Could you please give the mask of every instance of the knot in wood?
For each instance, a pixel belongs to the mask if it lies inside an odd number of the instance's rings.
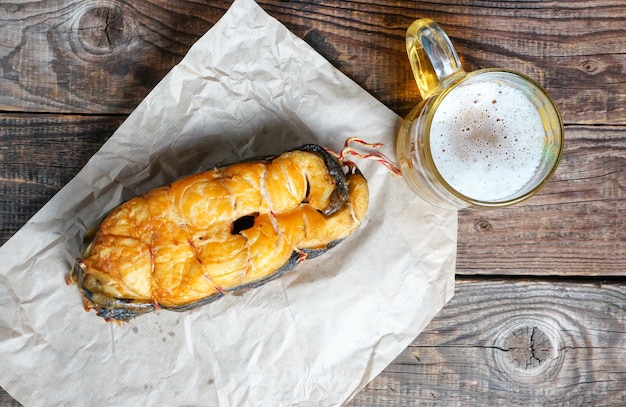
[[[111,51],[126,42],[126,38],[124,26],[124,14],[121,8],[115,5],[107,5],[88,8],[80,18],[77,29],[78,38],[86,50],[93,53],[106,53]]]
[[[584,60],[580,65],[581,69],[585,72],[588,73],[593,73],[598,70],[598,66],[595,60]]]
[[[486,220],[482,219],[475,223],[475,229],[480,232],[485,232],[490,231],[492,230],[492,226],[491,223]]]
[[[538,368],[549,360],[554,352],[553,344],[549,337],[541,328],[534,326],[520,327],[511,332],[505,340],[503,349],[509,352],[509,362],[516,368],[524,370],[530,370]]]
[[[560,331],[554,327],[559,323],[552,318],[543,314],[536,315],[524,315],[514,316],[506,321],[496,340],[494,350],[494,361],[497,366],[497,372],[504,375],[507,381],[512,381],[520,384],[536,386],[542,386],[557,377],[564,364],[563,340]]]

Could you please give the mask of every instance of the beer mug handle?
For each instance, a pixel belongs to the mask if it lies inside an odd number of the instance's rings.
[[[447,35],[435,21],[425,18],[417,20],[406,30],[406,45],[409,61],[422,98],[426,99],[437,91],[446,83],[457,76],[464,73],[457,53]]]

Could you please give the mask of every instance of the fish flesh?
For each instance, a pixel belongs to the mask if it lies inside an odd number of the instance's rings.
[[[93,310],[106,320],[129,321],[137,316],[159,309],[186,311],[207,304],[227,294],[257,287],[290,271],[302,261],[323,254],[358,229],[367,212],[369,196],[366,180],[354,164],[341,163],[327,150],[317,144],[308,144],[272,157],[248,160],[188,176],[119,205],[93,225],[86,233],[80,257],[75,263],[68,279],[69,283],[76,284],[82,296],[85,310]]]

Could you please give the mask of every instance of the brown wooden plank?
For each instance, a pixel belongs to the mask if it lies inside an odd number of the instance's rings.
[[[0,246],[10,237],[83,167],[88,160],[123,121],[124,117],[118,116],[35,115],[23,114],[0,114]]]
[[[22,407],[22,405],[10,396],[5,390],[0,387],[0,407]]]
[[[622,71],[626,61],[626,10],[619,1],[563,1],[559,2],[497,1],[468,3],[464,1],[428,2],[398,1],[389,2],[347,1],[286,2],[277,0],[262,0],[260,5],[309,43],[336,66],[397,113],[405,115],[419,99],[404,51],[404,32],[413,19],[426,16],[437,20],[451,36],[467,69],[498,66],[514,68],[538,78],[554,94],[568,123],[626,124],[626,82]],[[0,14],[0,90],[0,109],[59,112],[128,113],[185,53],[194,41],[214,24],[230,5],[231,1],[218,1],[205,4],[188,1],[142,0],[115,6],[91,5],[66,0],[44,8],[40,3],[3,2],[0,7],[8,12]]]
[[[626,282],[619,284],[585,283],[490,280],[469,280],[458,281],[455,297],[405,351],[352,400],[350,406],[548,406],[623,406],[626,402],[626,366],[622,362],[626,356]]]
[[[622,406],[626,400],[626,368],[620,361],[626,357],[626,282],[605,284],[600,280],[590,283],[547,281],[520,281],[464,279],[458,281],[455,296],[443,310],[402,354],[352,400],[350,405],[371,407],[429,405],[433,406],[490,405],[524,406],[549,404],[554,406],[583,405]],[[0,407],[19,406],[0,390]]]
[[[601,280],[593,283],[518,281],[495,280],[489,281],[467,279],[458,282],[455,297],[404,352],[354,398],[350,406],[406,406],[421,405],[444,406],[469,405],[503,405],[512,406],[545,405],[546,401],[555,406],[584,405],[622,406],[626,399],[626,371],[622,362],[626,346],[626,283],[603,284]],[[19,406],[0,389],[0,407]]]
[[[457,274],[563,275],[624,275],[626,268],[626,202],[624,195],[626,179],[626,134],[621,127],[580,127],[567,128],[566,152],[557,174],[539,195],[520,205],[501,210],[481,211],[462,211],[459,218],[459,233]],[[74,175],[122,121],[123,117],[111,117],[36,115],[5,115],[0,115],[0,242],[4,242],[38,210]]]
[[[480,211],[472,210],[461,211],[459,219],[457,274],[561,275],[626,275],[626,133],[622,127],[589,127],[581,126],[566,128],[566,147],[564,157],[554,177],[538,195],[519,205],[499,210]]]
[[[416,87],[406,60],[404,45],[404,33],[409,24],[416,18],[428,17],[438,21],[450,36],[467,70],[491,67],[507,67],[529,74],[543,83],[556,99],[567,123],[626,123],[626,86],[622,69],[626,62],[626,45],[623,41],[626,24],[626,10],[619,1],[596,0],[582,3],[577,1],[543,2],[519,1],[486,1],[468,2],[459,0],[422,2],[402,1],[369,3],[356,1],[345,2],[319,1],[302,7],[300,2],[279,3],[272,1],[260,1],[267,10],[309,43],[341,70],[399,114],[405,115],[419,99]]]
[[[47,3],[35,2],[14,2],[10,0],[0,3],[0,90],[0,110],[83,113],[129,113],[172,67],[180,61],[189,48],[227,9],[231,2],[214,1],[208,4],[192,1],[151,1],[91,3],[66,0]]]

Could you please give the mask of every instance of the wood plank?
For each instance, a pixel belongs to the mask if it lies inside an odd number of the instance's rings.
[[[0,114],[0,246],[10,237],[83,167],[88,160],[123,121],[123,116],[34,115],[28,114],[6,114]]]
[[[626,267],[626,202],[624,195],[626,183],[626,135],[622,127],[579,127],[567,127],[566,152],[560,167],[553,179],[539,195],[520,205],[500,210],[480,211],[461,211],[459,219],[457,274],[558,275],[622,275]],[[64,185],[71,179],[122,121],[122,116],[0,115],[0,243],[6,241]]]
[[[626,63],[626,44],[623,40],[626,27],[626,10],[621,2],[598,0],[581,3],[577,1],[543,2],[521,1],[487,1],[473,2],[448,0],[423,2],[403,1],[369,3],[356,1],[342,2],[339,6],[333,1],[306,2],[306,8],[298,2],[259,1],[267,10],[309,43],[336,66],[397,113],[405,115],[419,99],[412,75],[406,62],[404,32],[413,19],[427,17],[439,22],[452,39],[466,70],[493,67],[507,67],[534,76],[554,95],[567,123],[626,123],[626,85],[623,74]]]
[[[621,406],[626,402],[626,368],[621,362],[626,356],[626,281],[606,284],[601,280],[585,283],[551,281],[462,279],[457,281],[455,296],[441,312],[405,351],[355,397],[349,405],[374,407],[427,405],[431,406],[492,405],[522,406],[557,405],[586,405]],[[0,406],[20,406],[0,389]]]
[[[626,281],[604,285],[601,280],[591,283],[490,280],[465,279],[457,282],[456,294],[444,309],[404,352],[354,398],[349,406],[498,406],[623,406],[626,402],[626,367],[622,362],[626,356]]]
[[[464,1],[427,2],[399,1],[373,4],[365,0],[336,3],[328,0],[314,2],[263,0],[259,4],[311,45],[337,67],[397,113],[404,115],[420,100],[404,51],[404,32],[413,19],[428,16],[438,21],[450,35],[468,70],[496,66],[513,68],[539,79],[556,98],[567,123],[626,124],[626,85],[623,68],[626,64],[626,10],[618,0],[542,2],[524,1],[493,1],[468,4]],[[19,110],[60,112],[129,113],[170,68],[182,58],[192,43],[215,23],[230,5],[231,1],[215,1],[208,5],[190,1],[142,0],[127,4],[87,6],[74,0],[65,0],[43,8],[39,3],[3,2],[0,6],[0,47],[0,90],[0,110]]]
[[[624,275],[626,264],[626,132],[623,127],[598,127],[572,126],[566,128],[566,145],[564,157],[554,177],[538,195],[519,205],[499,210],[466,210],[460,212],[459,220],[457,274],[555,275]]]
[[[22,405],[10,396],[5,390],[0,387],[0,406],[3,407],[22,407]]]
[[[439,22],[450,35],[467,70],[498,66],[514,68],[537,78],[554,94],[568,123],[626,123],[623,71],[626,59],[626,44],[622,41],[626,11],[619,2],[596,0],[582,6],[576,1],[541,3],[522,1],[494,1],[469,4],[463,1],[427,2],[398,1],[374,4],[358,1],[341,2],[340,6],[335,1],[296,2],[258,1],[263,7],[311,45],[336,66],[397,113],[405,115],[419,99],[414,81],[407,63],[404,46],[404,31],[415,18],[430,17]],[[581,112],[580,107],[591,104],[590,108]]]
[[[151,1],[91,3],[73,0],[63,0],[49,3],[14,1],[0,2],[0,90],[0,110],[72,113],[129,113],[175,64],[179,62],[191,46],[226,10],[231,3],[216,1],[208,4],[192,1]]]

